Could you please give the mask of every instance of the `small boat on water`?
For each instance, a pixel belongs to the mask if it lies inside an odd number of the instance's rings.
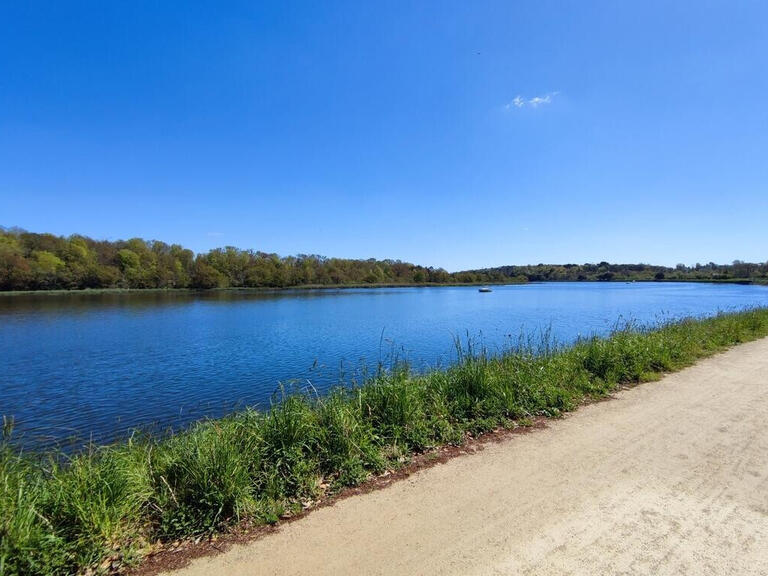
[[[492,289],[489,287],[481,287],[477,290],[482,293],[492,292]]]

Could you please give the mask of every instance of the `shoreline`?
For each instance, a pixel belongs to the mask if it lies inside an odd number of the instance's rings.
[[[429,288],[452,287],[505,286],[522,286],[535,283],[533,282],[512,282],[496,283],[479,282],[475,283],[415,283],[356,284],[347,284],[329,285],[315,284],[279,287],[238,287],[203,289],[187,288],[114,288],[37,290],[15,291],[0,291],[0,296],[14,296],[43,294],[58,295],[81,294],[128,294],[151,293],[186,294],[246,293],[250,292],[257,293],[324,290],[367,289],[398,288]]]
[[[351,487],[364,485],[369,479],[396,473],[415,458],[506,428],[527,428],[542,418],[557,418],[587,402],[602,399],[621,387],[655,379],[735,345],[768,336],[768,309],[761,308],[696,320],[681,320],[652,330],[628,327],[605,338],[586,339],[566,348],[525,348],[495,358],[464,351],[458,365],[421,375],[399,370],[382,373],[356,389],[338,389],[322,397],[289,396],[265,413],[247,411],[217,420],[202,421],[171,437],[137,438],[109,446],[95,447],[64,462],[46,454],[19,454],[5,444],[0,452],[0,469],[6,481],[0,488],[0,501],[9,535],[0,551],[9,566],[27,574],[58,570],[78,571],[103,561],[120,570],[164,544],[230,531],[244,522],[254,526],[274,524]]]
[[[495,282],[451,283],[418,283],[350,284],[327,285],[317,284],[277,287],[238,287],[205,289],[185,288],[106,288],[0,291],[0,297],[24,296],[45,294],[53,296],[62,295],[136,294],[149,293],[184,294],[247,293],[289,292],[294,291],[362,289],[407,288],[477,287],[486,286],[519,286],[568,283],[575,284],[655,284],[674,283],[747,285],[768,286],[768,280],[754,279],[656,279],[630,280],[617,279],[608,281],[598,280],[559,280]]]

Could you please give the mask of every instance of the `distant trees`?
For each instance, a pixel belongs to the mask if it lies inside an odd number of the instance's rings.
[[[265,287],[276,288],[297,286],[476,283],[546,281],[709,280],[768,281],[768,263],[756,264],[737,260],[727,266],[711,263],[689,267],[681,263],[673,268],[643,264],[611,264],[607,262],[581,264],[510,266],[450,273],[441,268],[426,267],[396,260],[359,260],[331,258],[310,254],[282,257],[274,254],[228,246],[197,255],[180,245],[134,238],[112,242],[95,240],[79,235],[63,237],[0,227],[0,291],[101,288],[192,288],[196,289]]]
[[[699,263],[691,267],[678,263],[675,268],[645,264],[611,264],[607,262],[580,264],[550,265],[541,264],[526,266],[506,266],[458,273],[462,275],[476,273],[488,275],[495,279],[501,274],[504,280],[523,277],[531,281],[652,281],[692,281],[743,280],[768,282],[768,262],[760,264],[748,263],[736,260],[731,265],[710,263],[705,265]]]
[[[435,284],[462,281],[489,281],[492,277],[482,274],[456,275],[439,268],[425,267],[394,260],[351,260],[303,254],[285,257],[273,254],[228,246],[197,255],[179,245],[135,238],[113,242],[101,241],[78,235],[68,237],[31,233],[21,230],[0,228],[0,290],[35,290],[101,288],[193,288],[197,289],[263,287],[276,288],[309,285]]]
[[[58,237],[50,234],[35,234],[24,231],[0,229],[0,290],[80,289],[85,288],[162,288],[185,287],[189,285],[191,268],[195,254],[177,245],[169,245],[158,241],[149,242],[136,238],[126,241],[110,242],[93,240],[83,236]]]

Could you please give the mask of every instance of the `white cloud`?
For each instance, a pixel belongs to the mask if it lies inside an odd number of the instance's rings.
[[[540,96],[535,96],[531,98],[528,98],[518,95],[511,101],[504,105],[504,110],[508,111],[514,108],[519,108],[528,107],[535,108],[552,103],[554,97],[560,93],[556,91],[554,92],[550,92]]]

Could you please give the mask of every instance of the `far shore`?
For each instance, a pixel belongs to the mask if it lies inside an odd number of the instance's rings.
[[[229,292],[284,292],[310,290],[378,289],[385,288],[430,288],[453,287],[508,286],[519,286],[552,283],[593,283],[597,284],[658,283],[695,283],[753,285],[768,285],[768,281],[757,279],[637,279],[627,280],[621,279],[607,280],[563,280],[491,282],[457,283],[400,283],[366,284],[314,284],[278,287],[233,287],[206,289],[182,288],[99,288],[9,291],[0,291],[0,297],[44,294],[49,295],[82,294],[121,294],[154,293],[203,294]]]
[[[381,288],[419,288],[501,286],[534,284],[534,282],[513,282],[490,283],[486,282],[470,283],[395,283],[373,284],[314,284],[278,287],[259,286],[255,287],[232,287],[205,289],[185,288],[104,288],[10,291],[0,291],[0,295],[65,294],[112,294],[135,293],[177,293],[202,294],[235,292],[284,292],[306,290],[376,289]]]

